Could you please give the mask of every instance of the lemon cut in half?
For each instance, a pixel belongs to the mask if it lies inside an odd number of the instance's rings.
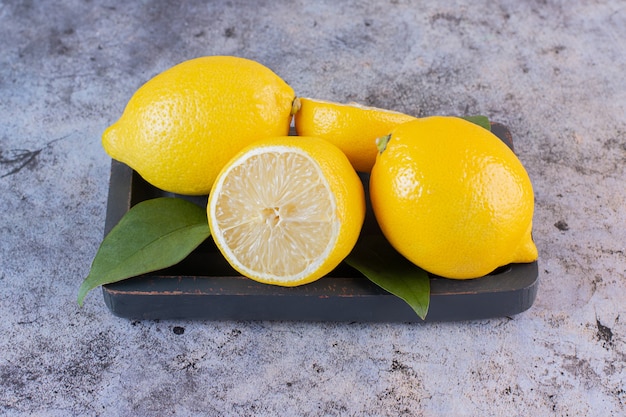
[[[365,203],[362,183],[345,155],[335,146],[324,140],[316,138],[280,137],[261,141],[249,146],[232,159],[220,173],[210,193],[207,210],[211,233],[218,248],[232,267],[245,276],[260,282],[284,286],[294,286],[309,283],[329,273],[349,254],[356,242],[362,226],[365,212]]]

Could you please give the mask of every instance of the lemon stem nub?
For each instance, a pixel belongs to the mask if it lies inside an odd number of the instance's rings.
[[[384,152],[391,137],[391,133],[390,135],[383,136],[376,139],[376,145],[380,154]]]
[[[295,97],[292,103],[291,114],[292,115],[294,115],[300,110],[301,106],[300,98],[299,97]]]

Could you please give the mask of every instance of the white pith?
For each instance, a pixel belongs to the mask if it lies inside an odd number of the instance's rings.
[[[406,116],[405,114],[397,111],[370,106],[355,102],[342,103],[319,99],[305,98],[313,102],[316,102],[321,104],[325,104],[357,108],[363,110],[399,115]]]

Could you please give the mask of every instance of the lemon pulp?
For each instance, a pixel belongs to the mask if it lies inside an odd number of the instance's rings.
[[[298,284],[321,266],[335,245],[339,232],[340,222],[336,212],[336,201],[318,164],[304,152],[291,147],[271,146],[252,151],[228,167],[216,182],[209,205],[209,209],[214,237],[233,267],[247,276],[266,282],[288,284]]]

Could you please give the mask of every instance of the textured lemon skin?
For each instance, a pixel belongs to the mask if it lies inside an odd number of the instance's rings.
[[[215,244],[232,267],[243,275],[259,282],[289,287],[310,283],[326,275],[339,265],[350,253],[357,242],[365,217],[365,201],[363,185],[344,153],[335,146],[320,138],[291,136],[276,137],[264,139],[254,143],[245,148],[232,158],[223,168],[219,175],[209,196],[207,207],[207,214],[211,231]],[[303,151],[317,163],[330,188],[335,200],[336,213],[339,224],[339,229],[335,244],[324,261],[317,268],[301,279],[289,281],[278,279],[270,279],[247,272],[240,268],[237,262],[230,257],[222,241],[218,237],[220,233],[215,214],[215,200],[218,196],[221,176],[228,171],[230,167],[249,152],[256,151],[270,150],[277,148],[290,148]]]
[[[385,149],[378,156],[370,177],[370,192],[373,210],[383,233],[395,249],[412,262],[429,272],[446,278],[465,279],[481,277],[506,264],[531,262],[537,259],[537,250],[531,238],[532,221],[534,206],[533,188],[527,173],[516,155],[492,133],[467,121],[452,117],[430,117],[400,125],[394,129]]]
[[[180,194],[199,195],[208,193],[221,167],[237,152],[256,139],[288,134],[291,121],[291,107],[295,95],[293,89],[268,68],[252,60],[228,56],[207,56],[185,61],[155,76],[137,90],[129,101],[120,119],[104,131],[102,141],[104,149],[111,157],[128,165],[139,173],[146,181],[163,190]]]
[[[298,97],[299,108],[294,116],[295,128],[298,135],[319,137],[327,140],[339,147],[346,155],[356,170],[362,172],[370,172],[377,158],[376,138],[389,134],[396,125],[416,119],[414,117],[401,113],[373,107],[362,106],[357,104],[344,104],[308,98]]]

